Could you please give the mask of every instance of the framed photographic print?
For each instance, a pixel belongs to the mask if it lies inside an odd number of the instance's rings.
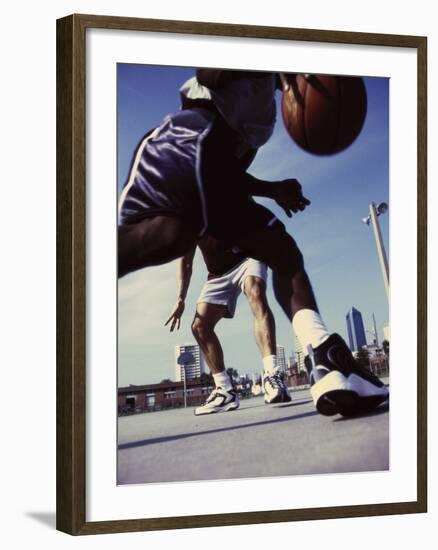
[[[426,37],[79,15],[58,19],[57,57],[57,529],[74,535],[424,512],[427,508],[426,377],[426,98]]]

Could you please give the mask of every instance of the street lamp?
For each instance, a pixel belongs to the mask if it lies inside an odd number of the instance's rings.
[[[181,352],[177,360],[178,365],[180,365],[183,369],[183,383],[184,403],[184,407],[187,408],[187,384],[186,380],[187,376],[187,366],[194,363],[195,359],[193,354],[190,352]]]
[[[365,332],[373,336],[373,343],[377,346],[379,346],[379,342],[377,330],[375,316],[373,312],[372,316],[373,322],[373,332],[368,330],[365,330]]]
[[[373,312],[372,316],[373,320],[373,325],[375,337],[375,342],[378,347],[379,345],[379,343],[377,330],[375,316]]]
[[[378,217],[388,211],[388,203],[382,202],[377,205],[373,202],[369,204],[369,215],[365,218],[362,219],[363,223],[369,226],[371,222],[374,232],[378,255],[383,277],[386,293],[389,301],[389,270],[387,258],[381,233]]]

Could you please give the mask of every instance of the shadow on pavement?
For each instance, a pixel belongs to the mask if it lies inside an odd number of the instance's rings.
[[[214,429],[196,432],[192,432],[161,437],[143,440],[122,444],[117,447],[120,450],[130,449],[150,445],[167,442],[210,434],[218,433],[235,430],[250,428],[257,426],[272,424],[289,421],[312,416],[318,415],[317,410],[291,416],[282,418],[256,422],[247,424],[237,425]]]
[[[310,403],[312,403],[314,401],[311,399],[307,400],[301,401],[293,401],[288,403],[276,405],[275,408],[283,408],[294,407],[307,404]]]

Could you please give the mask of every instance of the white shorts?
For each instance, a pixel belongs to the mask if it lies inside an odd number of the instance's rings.
[[[203,287],[197,303],[208,303],[212,304],[223,305],[227,307],[228,313],[224,316],[227,318],[233,318],[235,313],[236,306],[238,298],[244,290],[244,285],[245,279],[249,276],[254,276],[259,278],[266,282],[267,280],[267,266],[263,263],[250,258],[244,260],[236,266],[221,276],[207,281]]]

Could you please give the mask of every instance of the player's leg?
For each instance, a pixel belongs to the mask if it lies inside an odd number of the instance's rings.
[[[257,344],[263,357],[276,355],[275,321],[267,300],[266,291],[266,282],[260,277],[250,275],[245,278],[244,287],[244,292],[246,296],[254,317],[254,333]]]
[[[227,310],[226,306],[203,302],[197,304],[196,314],[192,323],[192,332],[204,355],[206,362],[214,376],[225,371],[223,351],[219,340],[215,332],[215,327],[220,320],[225,317]]]
[[[247,260],[250,265],[260,266],[262,269],[260,276],[252,275],[248,275],[244,280],[244,292],[247,298],[254,317],[254,330],[256,341],[262,355],[264,368],[263,379],[263,385],[265,393],[265,402],[270,403],[289,402],[291,399],[290,394],[284,381],[284,376],[278,365],[276,344],[275,325],[275,320],[269,305],[266,292],[266,266],[253,260]],[[251,266],[248,271],[251,272]]]
[[[194,230],[187,224],[177,217],[159,215],[145,219],[137,223],[121,225],[118,228],[118,273],[120,277],[136,270],[155,265],[161,265],[184,255],[196,241],[197,236]]]
[[[300,266],[294,273],[290,275],[277,271],[273,271],[273,287],[275,296],[279,304],[291,322],[297,312],[304,309],[309,309],[318,312],[318,308],[312,287],[308,276],[303,266]]]
[[[319,313],[313,291],[304,267],[303,257],[293,238],[286,232],[284,227],[269,210],[254,202],[249,201],[245,173],[220,144],[227,143],[221,135],[212,133],[205,141],[206,145],[201,162],[201,166],[209,220],[209,232],[215,237],[241,249],[247,255],[269,265],[276,275],[274,281],[276,297],[284,311],[291,321],[304,350],[313,349],[316,363],[312,369],[312,390],[317,408],[322,414],[334,414],[338,412],[348,414],[361,410],[370,410],[388,397],[388,391],[378,378],[367,372],[361,372],[348,347],[339,335],[330,335]]]
[[[146,267],[165,263],[185,254],[203,230],[207,222],[203,206],[203,198],[199,183],[198,162],[201,151],[201,136],[206,135],[213,124],[214,115],[201,109],[183,111],[167,116],[158,127],[144,136],[133,156],[130,173],[119,199],[119,275],[122,276],[132,271]]]
[[[194,410],[195,415],[202,415],[233,410],[239,407],[239,401],[229,376],[225,369],[223,351],[219,340],[215,332],[215,328],[218,322],[227,315],[227,306],[204,302],[199,302],[197,306],[195,317],[192,323],[192,332],[202,351],[206,361],[213,375],[215,387],[204,404]]]
[[[293,238],[286,232],[283,224],[277,221],[275,223],[252,229],[251,233],[241,236],[236,239],[237,246],[250,256],[269,265],[273,272],[274,292],[280,305],[290,321],[300,309],[311,309],[318,312],[316,301],[311,284],[304,268],[304,263],[302,254]],[[259,209],[252,209],[255,213]]]
[[[338,413],[347,415],[370,411],[388,398],[388,391],[384,384],[369,371],[357,364],[344,340],[337,334],[330,334],[319,313],[313,291],[304,267],[303,257],[294,240],[287,233],[281,223],[277,223],[254,230],[248,236],[240,237],[237,241],[238,246],[254,257],[268,264],[274,272],[274,289],[277,299],[283,310],[292,322],[294,330],[305,352],[309,350],[312,354],[306,357],[306,365],[311,375],[312,394],[318,411],[328,416]]]

